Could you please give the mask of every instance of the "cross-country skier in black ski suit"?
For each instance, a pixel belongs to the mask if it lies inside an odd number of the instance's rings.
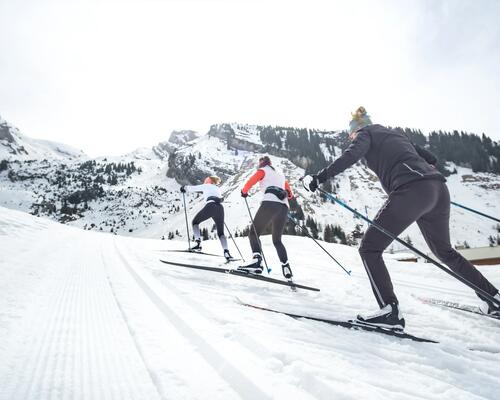
[[[204,207],[196,214],[192,222],[192,226],[196,244],[190,250],[197,252],[201,252],[201,238],[199,224],[208,219],[212,218],[216,225],[217,233],[224,252],[224,256],[228,261],[232,259],[232,257],[229,252],[226,236],[224,234],[224,208],[222,204],[222,198],[220,190],[218,186],[221,182],[220,178],[214,175],[206,178],[203,184],[192,186],[181,186],[180,190],[182,193],[189,192],[202,192],[206,202]]]
[[[375,172],[389,197],[374,219],[375,222],[396,236],[400,234],[410,225],[416,221],[429,247],[436,256],[452,270],[500,301],[500,295],[497,288],[490,283],[474,266],[452,248],[450,241],[449,223],[450,213],[450,195],[443,176],[439,173],[435,166],[437,159],[432,153],[411,143],[405,135],[396,130],[372,123],[364,108],[360,107],[353,115],[349,130],[352,143],[338,159],[315,175],[306,176],[303,181],[306,188],[314,192],[320,184],[342,172],[364,157],[369,168]],[[364,322],[396,329],[404,329],[405,321],[401,314],[388,271],[382,257],[383,252],[391,243],[392,239],[372,226],[367,229],[360,246],[359,252],[368,275],[375,296],[381,310],[373,315],[366,317],[358,315],[358,320]],[[481,306],[482,312],[500,315],[500,308],[492,302],[486,301]]]

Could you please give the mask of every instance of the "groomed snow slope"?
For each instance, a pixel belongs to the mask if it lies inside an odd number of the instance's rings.
[[[360,311],[373,311],[375,304],[364,270],[354,249],[332,244],[323,244],[354,272],[352,278],[343,273],[307,238],[285,237],[297,282],[320,287],[322,292],[291,292],[288,288],[233,276],[184,269],[160,263],[159,258],[215,265],[220,261],[215,257],[166,252],[168,248],[184,249],[186,243],[128,238],[85,231],[61,225],[16,211],[0,208],[0,399],[381,399],[497,399],[500,388],[498,369],[500,358],[500,321],[420,303],[413,295],[427,296],[471,303],[476,301],[470,290],[428,264],[388,263],[407,321],[407,332],[438,340],[440,344],[417,343],[372,333],[352,331],[315,322],[295,320],[284,316],[246,308],[235,302],[236,295],[245,301],[289,311],[334,318],[350,318]],[[500,286],[500,269],[485,266],[481,271]],[[263,239],[267,257],[272,265],[278,264],[268,236]],[[249,254],[247,239],[239,237],[238,244],[245,256]],[[203,242],[207,251],[220,252],[218,242]],[[275,267],[271,275],[280,277],[279,268]]]

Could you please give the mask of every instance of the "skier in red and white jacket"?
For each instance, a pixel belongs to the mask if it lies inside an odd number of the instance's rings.
[[[251,261],[239,267],[239,269],[258,274],[262,273],[262,251],[258,237],[271,222],[272,224],[272,239],[282,265],[282,271],[285,278],[290,279],[293,275],[288,260],[287,252],[281,240],[282,235],[287,219],[289,208],[288,200],[293,198],[293,193],[289,184],[284,175],[273,167],[270,159],[267,155],[259,159],[259,165],[257,170],[247,181],[241,191],[242,197],[246,198],[250,189],[258,183],[263,196],[261,204],[254,218],[254,224],[255,230],[250,227],[249,237],[251,248],[253,253],[253,257]]]

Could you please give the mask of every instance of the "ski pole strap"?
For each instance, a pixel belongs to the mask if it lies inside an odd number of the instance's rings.
[[[476,210],[465,206],[461,204],[451,201],[450,203],[456,206],[464,209],[477,214],[495,221],[500,223],[500,219],[498,219],[494,217]]]
[[[478,293],[479,293],[493,303],[500,306],[500,302],[491,295],[471,282],[461,276],[425,254],[413,246],[402,240],[384,228],[368,218],[355,209],[340,200],[335,196],[319,188],[317,189],[331,200],[335,202],[347,209],[364,220],[384,234],[406,247],[413,252],[420,256],[463,283]]]
[[[341,267],[350,277],[352,271],[350,271],[346,270],[341,263],[334,258],[314,237],[308,232],[307,228],[306,228],[302,226],[289,214],[288,213],[288,217],[294,224],[294,225],[300,227],[303,232],[317,244],[329,257],[335,261],[337,265]]]

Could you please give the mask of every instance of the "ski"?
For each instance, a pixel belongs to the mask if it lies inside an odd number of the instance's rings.
[[[210,253],[200,252],[187,249],[188,250],[182,250],[174,249],[172,250],[163,250],[161,251],[172,252],[181,252],[193,254],[199,254],[211,256],[220,257],[224,258],[224,256],[222,255]],[[226,260],[227,264],[229,262],[240,261],[240,259],[232,258],[230,260]]]
[[[360,323],[353,320],[336,320],[312,316],[308,315],[296,314],[246,303],[237,298],[236,297],[237,302],[242,305],[251,308],[270,312],[285,315],[295,319],[300,319],[309,320],[326,323],[331,325],[338,326],[350,329],[379,333],[404,339],[407,339],[418,342],[431,343],[439,343],[439,342],[429,339],[419,337],[406,333],[403,331],[396,331],[373,326]]]
[[[292,288],[308,290],[313,291],[320,291],[320,289],[299,284],[294,282],[286,281],[281,280],[260,275],[257,275],[233,269],[217,267],[199,265],[187,264],[162,260],[160,259],[161,262],[171,265],[182,267],[214,272],[220,273],[224,273],[238,276],[262,281],[270,283],[274,283]]]
[[[210,253],[202,252],[200,250],[200,252],[188,249],[182,250],[176,249],[173,249],[169,250],[165,250],[163,251],[170,252],[181,252],[195,254],[201,254],[211,256],[219,257],[223,257],[223,255]]]
[[[494,319],[500,320],[500,316],[497,316],[486,314],[480,311],[479,307],[455,302],[437,299],[433,298],[417,297],[416,298],[425,304],[434,305],[471,313]]]

